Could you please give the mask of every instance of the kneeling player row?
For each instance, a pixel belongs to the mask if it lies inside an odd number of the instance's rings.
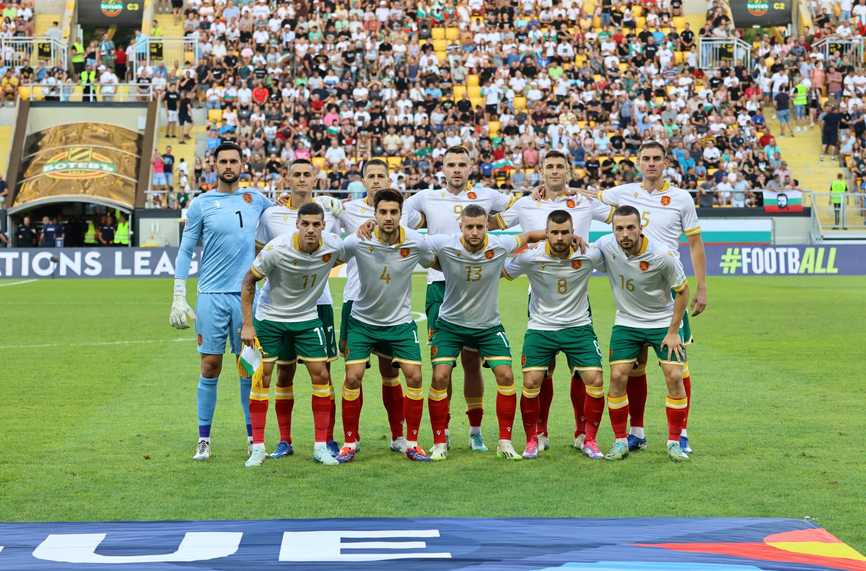
[[[371,353],[389,356],[404,374],[407,387],[405,413],[408,435],[405,457],[417,461],[444,460],[447,455],[448,404],[447,392],[457,357],[464,348],[474,348],[495,375],[498,388],[496,410],[500,428],[497,456],[510,459],[537,458],[539,444],[530,427],[525,453],[517,454],[510,440],[518,401],[511,366],[511,349],[500,319],[497,300],[499,279],[528,275],[532,289],[524,368],[524,421],[530,421],[544,372],[560,350],[566,353],[571,367],[587,385],[588,412],[599,418],[587,419],[587,433],[581,447],[589,458],[602,458],[595,436],[603,407],[601,356],[591,325],[586,286],[593,269],[609,273],[618,315],[611,342],[611,382],[609,401],[617,441],[607,458],[620,459],[628,453],[625,430],[628,412],[624,383],[645,344],[654,345],[668,384],[669,455],[676,460],[688,460],[678,444],[686,400],[681,376],[686,350],[678,332],[688,298],[688,285],[678,258],[642,235],[639,214],[633,207],[620,207],[613,216],[613,233],[589,247],[573,234],[571,215],[563,211],[551,212],[545,229],[516,236],[487,235],[488,217],[482,206],[470,205],[460,213],[460,234],[424,236],[400,226],[402,195],[386,189],[375,195],[376,228],[369,240],[352,235],[343,241],[333,234],[324,234],[323,210],[312,202],[298,210],[297,233],[283,235],[265,245],[244,279],[242,341],[248,345],[260,342],[263,353],[262,383],[252,391],[251,400],[265,399],[252,418],[254,447],[248,466],[260,465],[266,456],[263,439],[268,387],[275,363],[305,362],[313,384],[313,409],[316,437],[313,460],[330,465],[352,461],[357,452],[361,381]],[[342,416],[346,442],[335,456],[328,450],[328,425],[333,411],[325,334],[315,308],[333,266],[356,259],[361,291],[351,308],[344,352],[346,363]],[[435,323],[431,323],[433,377],[427,398],[435,445],[428,456],[417,444],[423,408],[420,346],[411,310],[411,275],[417,264],[439,270],[445,275],[445,296]],[[509,259],[509,253],[545,239],[547,244]],[[251,313],[257,280],[265,279],[254,317]],[[669,290],[677,291],[676,304]]]

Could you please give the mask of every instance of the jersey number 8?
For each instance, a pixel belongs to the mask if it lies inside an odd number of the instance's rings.
[[[567,293],[568,289],[568,283],[567,279],[558,279],[558,287],[557,289],[560,294],[564,294]]]

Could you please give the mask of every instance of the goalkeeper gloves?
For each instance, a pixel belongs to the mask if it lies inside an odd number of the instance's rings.
[[[321,196],[316,198],[316,202],[321,205],[323,209],[330,210],[333,216],[338,219],[342,218],[343,212],[341,201],[332,197]]]
[[[186,293],[185,280],[175,280],[174,293],[174,297],[170,314],[170,322],[171,326],[177,329],[185,329],[189,328],[188,318],[192,321],[196,320],[196,316],[192,309],[187,302],[186,297]]]

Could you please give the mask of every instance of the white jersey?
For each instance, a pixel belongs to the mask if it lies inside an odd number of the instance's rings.
[[[404,203],[402,225],[413,228],[417,228],[426,221],[428,235],[452,235],[460,233],[459,223],[463,209],[471,204],[481,205],[490,214],[507,210],[516,200],[513,196],[503,194],[494,189],[484,188],[470,188],[455,195],[445,189],[421,191],[412,196]],[[428,273],[427,284],[445,280],[441,272],[431,269]],[[420,222],[414,225],[409,222],[419,214],[421,214]]]
[[[638,254],[632,257],[627,256],[617,242],[614,235],[610,234],[599,239],[594,245],[602,254],[610,282],[616,307],[615,325],[619,325],[642,329],[669,328],[672,319],[674,303],[670,290],[683,291],[688,284],[682,265],[671,250],[654,239],[642,237],[642,245]]]
[[[346,231],[347,239],[357,232],[358,228],[368,221],[375,219],[374,215],[375,211],[374,207],[367,202],[369,196],[362,199],[353,200],[343,205],[343,217],[339,220],[340,226]],[[361,287],[358,274],[357,262],[353,257],[347,263],[347,280],[344,291],[343,301],[354,301],[358,299],[360,295]]]
[[[505,229],[519,224],[524,232],[546,229],[547,218],[550,213],[557,210],[565,210],[571,215],[575,234],[581,237],[584,241],[589,242],[591,220],[598,220],[610,224],[614,208],[596,200],[591,201],[580,195],[572,196],[561,195],[551,200],[547,199],[536,201],[530,195],[518,199],[508,210],[498,213],[495,217],[501,229]]]
[[[620,206],[627,205],[635,207],[641,214],[642,233],[672,251],[679,261],[678,248],[680,237],[684,234],[688,237],[700,234],[701,230],[691,194],[685,190],[671,186],[666,180],[663,190],[650,192],[644,189],[641,183],[631,183],[600,191],[598,195],[599,200]]]
[[[436,257],[424,237],[416,231],[400,227],[400,236],[397,244],[391,245],[380,240],[378,228],[374,229],[374,236],[369,240],[363,241],[354,234],[346,238],[344,249],[346,258],[355,261],[360,282],[359,294],[352,305],[351,317],[373,326],[393,326],[412,322],[413,318],[411,309],[412,289],[412,274],[417,264],[427,267],[435,262]]]
[[[548,242],[544,247],[526,251],[511,259],[506,265],[503,271],[506,278],[511,280],[523,274],[528,276],[532,292],[530,297],[528,329],[535,330],[554,331],[591,324],[587,291],[589,279],[594,269],[602,270],[605,266],[602,255],[597,249],[589,248],[585,254],[571,248],[568,258],[560,259],[551,252]]]
[[[260,248],[275,238],[285,234],[292,234],[298,231],[296,224],[298,208],[292,208],[290,202],[285,207],[273,206],[266,209],[261,215],[256,232],[256,246]],[[322,234],[329,233],[339,235],[340,231],[338,223],[329,210],[323,208],[325,229]],[[333,303],[329,286],[325,287],[316,305],[332,305]]]
[[[440,235],[428,236],[428,242],[435,253],[443,270],[445,281],[445,289],[443,302],[438,317],[454,325],[475,329],[487,329],[500,324],[500,316],[498,308],[498,285],[502,270],[507,260],[508,255],[522,246],[521,239],[517,236],[502,235],[498,236],[488,234],[482,247],[476,254],[467,251],[461,234],[446,236]]]
[[[301,251],[298,242],[299,233],[281,235],[267,243],[255,259],[250,271],[258,278],[268,278],[260,292],[256,307],[255,319],[282,322],[301,322],[318,318],[316,303],[326,286],[330,271],[338,261],[343,259],[343,242],[337,235],[323,233],[318,249],[310,254]]]

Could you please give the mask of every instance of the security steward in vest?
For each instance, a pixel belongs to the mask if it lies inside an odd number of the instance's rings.
[[[72,49],[73,54],[71,59],[73,66],[73,71],[75,75],[80,75],[84,69],[85,57],[84,45],[79,42],[73,42]]]
[[[87,223],[86,231],[85,231],[83,243],[85,247],[95,247],[98,245],[97,234],[97,228],[94,220],[89,220]]]
[[[840,219],[843,215],[842,210],[842,206],[844,198],[844,193],[848,192],[847,184],[844,180],[843,173],[837,173],[837,180],[832,182],[830,190],[835,216],[835,223],[834,228],[838,228],[840,225]],[[842,223],[843,230],[845,227],[845,221],[843,218]]]
[[[128,246],[130,242],[129,241],[130,236],[129,229],[129,223],[127,213],[120,213],[120,221],[118,224],[116,233],[114,239],[114,243],[119,246]]]
[[[85,69],[80,76],[81,84],[83,88],[82,95],[82,101],[88,101],[93,102],[96,100],[95,95],[94,86],[97,82],[97,73],[93,69],[91,65],[87,65]]]

